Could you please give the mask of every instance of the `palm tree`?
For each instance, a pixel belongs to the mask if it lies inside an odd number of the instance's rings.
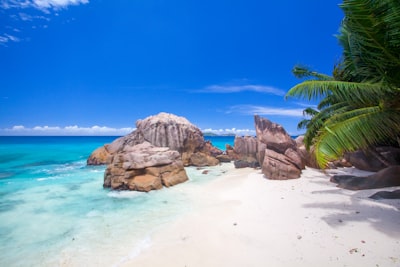
[[[345,14],[338,39],[343,49],[342,61],[334,68],[333,77],[306,70],[299,71],[296,67],[294,72],[301,73],[314,79],[307,80],[290,89],[286,97],[297,97],[310,100],[314,99],[321,100],[319,106],[320,112],[311,119],[312,123],[307,127],[308,147],[312,144],[315,148],[317,162],[322,167],[326,167],[328,162],[339,158],[343,153],[385,144],[393,144],[399,136],[400,130],[400,0],[382,0],[378,1],[364,0],[344,0],[340,6]]]
[[[309,107],[303,110],[303,116],[308,117],[310,117],[310,119],[304,119],[298,123],[297,128],[298,130],[303,129],[308,129],[312,124],[312,120],[319,112],[315,109],[311,107]]]

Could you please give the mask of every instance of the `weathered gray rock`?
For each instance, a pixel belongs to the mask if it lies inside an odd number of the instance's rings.
[[[351,153],[346,153],[345,159],[358,169],[368,171],[378,171],[383,169],[387,167],[383,162],[376,157],[376,155],[368,151],[362,151],[361,150]],[[378,154],[387,162],[391,165],[400,165],[400,148],[392,147],[385,147],[376,147],[375,149]]]
[[[380,188],[396,186],[400,186],[400,165],[394,165],[396,166],[391,166],[384,169],[369,176],[365,177],[360,177],[348,175],[336,175],[331,178],[331,182],[336,183],[338,187],[351,190],[358,190]]]
[[[190,165],[202,167],[207,166],[215,166],[219,164],[219,160],[212,156],[202,152],[197,152],[192,154],[191,153],[190,161]]]
[[[313,147],[310,148],[310,151],[307,150],[305,145],[304,142],[304,136],[298,136],[295,140],[297,148],[297,150],[299,154],[303,159],[305,165],[312,168],[316,168],[318,169],[320,168],[317,163],[316,160]]]
[[[262,172],[267,178],[277,180],[292,179],[299,178],[301,174],[301,170],[305,168],[305,163],[303,158],[298,150],[295,140],[292,139],[281,125],[272,122],[267,119],[256,116],[254,117],[258,144],[257,145],[258,149],[257,158],[261,164]]]
[[[201,160],[201,164],[211,164],[216,165],[220,162],[214,158],[223,152],[214,147],[209,142],[205,142],[202,132],[185,118],[166,113],[158,114],[136,122],[136,130],[129,134],[119,138],[107,145],[94,151],[87,160],[88,165],[108,164],[113,155],[126,151],[135,146],[144,142],[148,142],[157,147],[167,147],[173,150],[178,151],[181,156],[184,165],[195,165],[201,155],[205,158]],[[192,155],[200,152],[202,154],[194,156],[197,160],[191,161]],[[210,160],[211,156],[215,160]]]
[[[380,191],[370,196],[369,198],[377,200],[384,199],[400,199],[400,190],[396,190],[392,191]]]
[[[256,159],[252,158],[246,158],[242,160],[235,160],[234,163],[235,168],[248,168],[246,167],[255,168],[259,168],[260,166],[260,165]]]
[[[203,135],[199,128],[189,122],[186,118],[166,113],[160,113],[160,114],[143,119],[136,122],[137,131],[140,131],[145,141],[149,142],[155,146],[162,147],[168,147],[181,153],[184,151],[189,152],[193,152],[200,147],[202,147],[205,143]]]
[[[256,137],[250,136],[245,136],[239,137],[241,136],[236,136],[234,140],[234,151],[240,156],[251,156],[255,157],[257,152],[257,141]]]
[[[217,160],[218,158],[219,162],[223,163],[227,163],[232,161],[231,157],[229,155],[225,154],[220,154],[222,155],[217,155],[216,158]]]
[[[262,165],[262,172],[268,179],[275,180],[280,180],[295,179],[300,177],[301,173],[301,169],[297,166],[298,162],[298,158],[293,159],[283,154],[274,151],[266,148],[265,153],[264,161]]]
[[[253,167],[259,166],[257,158],[257,138],[250,136],[236,136],[234,140],[234,147],[227,147],[227,153],[232,160],[234,160],[234,164],[236,168]]]
[[[272,122],[265,118],[262,118],[256,114],[254,118],[255,122],[255,127],[258,141],[267,145],[268,149],[273,150],[279,153],[283,153],[289,148],[296,149],[296,142],[290,137],[282,126],[278,124]]]
[[[156,190],[160,189],[164,186],[169,187],[188,180],[179,152],[170,149],[166,147],[156,147],[147,142],[130,147],[127,151],[120,152],[114,155],[110,164],[108,165],[104,175],[104,187],[109,187],[118,190],[134,190],[147,192],[151,190]]]
[[[107,146],[105,146],[97,148],[95,151],[94,150],[87,160],[87,164],[90,165],[102,165],[110,163],[112,159],[112,156],[108,151],[106,147]]]

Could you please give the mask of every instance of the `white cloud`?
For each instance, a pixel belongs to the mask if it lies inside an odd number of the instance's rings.
[[[4,35],[0,35],[0,44],[5,44],[9,42],[19,42],[20,40],[21,39],[17,37],[9,34],[2,34]]]
[[[58,15],[57,11],[73,5],[87,4],[90,0],[0,0],[0,12],[5,19],[5,31],[0,32],[0,45],[7,46],[7,43],[16,42],[26,39],[27,38],[22,38],[9,34],[12,30],[13,33],[21,33],[23,28],[27,28],[30,24],[32,29],[43,28],[47,28],[47,25],[43,25],[46,21],[50,21],[50,14]],[[17,28],[14,26],[16,22],[21,22],[25,24],[23,27]],[[42,11],[40,15],[37,15],[38,11]]]
[[[301,108],[287,109],[283,108],[269,107],[265,106],[245,105],[236,105],[236,106],[229,107],[231,108],[226,112],[229,113],[238,113],[248,115],[265,115],[293,117],[303,117],[303,109]]]
[[[12,130],[16,131],[20,131],[25,129],[25,127],[21,125],[17,125],[19,126],[14,126],[13,125]]]
[[[26,135],[24,136],[34,135],[32,136],[41,135],[69,136],[78,135],[87,136],[94,135],[92,136],[101,135],[122,136],[131,132],[136,129],[130,127],[120,128],[116,128],[104,126],[80,127],[76,125],[63,127],[57,126],[36,126],[31,128],[21,125],[17,125],[10,128],[0,129],[0,135]]]
[[[254,129],[238,129],[234,128],[228,129],[219,129],[205,128],[207,129],[202,129],[202,132],[205,133],[213,133],[219,135],[228,134],[232,134],[241,136],[248,135],[252,136],[256,134]]]
[[[85,4],[89,3],[89,0],[27,0],[23,1],[19,0],[2,0],[0,4],[0,7],[4,9],[19,8],[34,8],[39,9],[43,11],[50,9],[55,9],[66,8],[67,6],[74,5]]]
[[[246,85],[227,85],[229,86],[221,85],[213,85],[205,87],[202,91],[201,89],[200,92],[213,93],[233,93],[247,91],[253,91],[255,92],[271,94],[280,96],[284,96],[286,93],[282,90],[275,87],[262,85],[257,85],[250,84]]]
[[[53,8],[55,9],[64,8],[70,5],[74,5],[85,4],[89,3],[89,0],[34,0],[32,1],[34,6],[39,9],[46,9]]]

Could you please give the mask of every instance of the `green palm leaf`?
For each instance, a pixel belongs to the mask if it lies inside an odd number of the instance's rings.
[[[342,119],[348,117],[348,119],[342,120],[336,118],[326,122],[315,143],[316,158],[321,167],[325,167],[329,161],[337,159],[345,152],[351,152],[361,148],[365,149],[372,145],[387,143],[396,138],[400,130],[400,113],[392,110],[384,111],[378,107],[372,107],[361,110],[351,111],[351,114],[342,115]]]
[[[333,69],[333,79],[326,75],[313,72],[306,68],[296,67],[293,71],[299,78],[311,78],[291,88],[285,97],[295,97],[308,100],[316,100],[320,102],[318,106],[319,113],[314,115],[305,125],[307,129],[304,140],[308,148],[314,144],[317,162],[322,166],[326,166],[329,161],[337,159],[344,153],[382,144],[393,144],[400,134],[400,0],[343,0],[341,7],[345,15],[337,38],[343,49],[342,59]]]

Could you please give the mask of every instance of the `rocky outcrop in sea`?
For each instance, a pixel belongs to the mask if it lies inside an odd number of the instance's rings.
[[[163,188],[161,186],[171,186],[186,181],[187,177],[183,166],[214,166],[219,164],[217,157],[224,153],[220,150],[212,146],[210,142],[205,141],[202,132],[185,118],[166,113],[161,113],[136,122],[136,130],[129,134],[119,138],[111,143],[97,149],[91,154],[87,160],[87,165],[97,165],[108,164],[104,178],[104,186],[120,190],[129,190],[146,191]]]
[[[187,181],[188,177],[184,168],[181,157],[178,151],[165,147],[158,147],[151,145],[148,141],[143,143],[129,147],[125,150],[114,155],[112,163],[108,165],[104,175],[104,185],[102,186],[118,190],[131,190],[149,192],[147,191],[160,189],[164,186],[169,187]]]
[[[224,152],[214,147],[208,142],[204,140],[204,137],[200,129],[188,121],[186,118],[167,113],[160,113],[157,115],[151,116],[136,122],[136,130],[129,134],[119,138],[111,143],[97,149],[91,154],[87,160],[87,165],[99,165],[108,164],[112,162],[113,155],[129,150],[133,146],[146,142],[158,147],[166,147],[178,151],[182,158],[182,161],[185,166],[214,166],[218,164],[217,156]]]

